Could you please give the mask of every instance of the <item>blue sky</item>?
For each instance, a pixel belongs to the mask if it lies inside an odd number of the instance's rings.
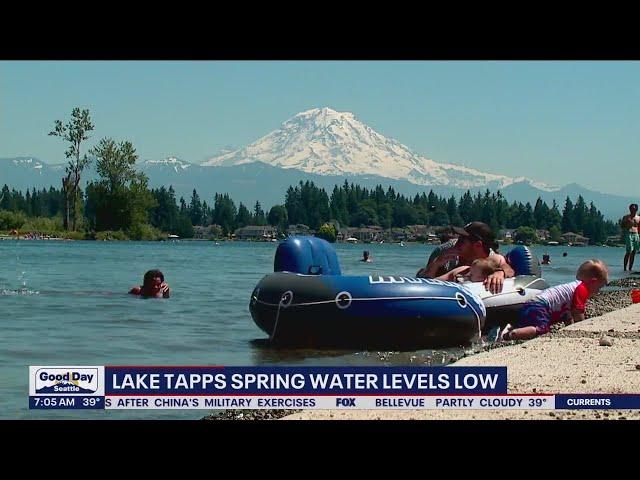
[[[58,138],[46,136],[56,119],[67,119],[73,107],[89,108],[96,127],[91,143],[106,136],[133,141],[142,160],[175,156],[198,163],[210,157],[226,146],[241,147],[273,130],[292,115],[311,108],[327,106],[340,111],[352,111],[362,122],[436,161],[455,163],[494,173],[526,177],[556,185],[575,182],[600,191],[630,195],[638,192],[640,137],[640,62],[462,62],[352,62],[209,62],[0,62],[0,157],[31,155],[53,164],[64,160],[64,146]]]

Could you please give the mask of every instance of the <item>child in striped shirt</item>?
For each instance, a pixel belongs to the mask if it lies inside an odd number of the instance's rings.
[[[549,332],[551,325],[562,322],[566,325],[584,320],[584,313],[586,304],[589,298],[597,294],[602,287],[608,283],[608,268],[601,260],[593,259],[582,263],[577,272],[575,281],[549,288],[523,306],[519,314],[518,323],[514,329],[509,323],[500,334],[500,340],[526,340]]]

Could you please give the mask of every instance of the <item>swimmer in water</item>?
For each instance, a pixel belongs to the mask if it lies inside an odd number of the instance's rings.
[[[363,254],[363,258],[360,260],[363,262],[371,263],[372,261],[370,257],[369,251],[364,251]]]
[[[568,255],[567,251],[566,253],[565,251],[563,254],[563,257],[567,257]]]
[[[543,255],[542,264],[545,265],[549,264],[551,263],[550,256],[548,253],[546,253]]]
[[[155,270],[150,270],[145,273],[143,281],[143,285],[134,287],[127,293],[134,295],[140,296],[144,298],[170,298],[170,289],[168,285],[164,280],[164,275],[160,270],[154,269]]]

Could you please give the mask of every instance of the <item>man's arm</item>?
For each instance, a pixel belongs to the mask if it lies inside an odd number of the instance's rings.
[[[434,277],[438,280],[449,281],[454,281],[456,276],[464,272],[469,270],[471,268],[468,266],[461,266],[455,268],[447,273],[437,277]]]
[[[163,283],[161,287],[162,294],[163,298],[170,298],[170,288],[167,283]]]
[[[127,293],[135,295],[140,295],[141,293],[141,289],[139,286],[135,286]]]
[[[507,262],[505,257],[499,254],[494,254],[494,257],[498,260],[499,264],[499,268],[501,268],[504,272],[504,277],[506,278],[510,278],[515,276],[515,272],[513,268]]]

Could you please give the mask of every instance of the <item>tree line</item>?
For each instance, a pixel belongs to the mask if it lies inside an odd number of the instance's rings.
[[[146,177],[134,169],[134,151],[129,143],[117,144],[106,141],[97,150],[99,180],[89,183],[84,192],[79,190],[81,221],[87,231],[124,231],[131,238],[142,238],[154,232],[172,233],[188,239],[194,235],[194,226],[220,225],[223,236],[228,236],[238,228],[248,225],[272,225],[283,231],[291,224],[304,224],[317,231],[326,222],[342,227],[379,226],[385,228],[400,228],[415,224],[461,226],[473,220],[484,221],[496,231],[503,229],[519,229],[524,239],[537,229],[548,229],[552,239],[559,239],[560,233],[573,232],[589,237],[591,243],[605,243],[607,236],[619,233],[618,225],[603,216],[592,202],[588,206],[581,195],[574,203],[567,197],[561,213],[555,200],[550,206],[539,197],[535,203],[507,202],[499,191],[495,193],[487,191],[473,195],[468,191],[459,198],[440,196],[433,192],[417,194],[412,198],[398,193],[391,187],[386,190],[380,185],[370,190],[346,181],[340,186],[336,185],[330,195],[309,181],[287,188],[284,204],[272,206],[266,214],[259,201],[250,209],[241,202],[237,205],[229,195],[216,193],[210,205],[194,189],[188,203],[182,196],[178,199],[172,186],[148,190]],[[65,192],[54,188],[28,191],[24,194],[5,185],[2,189],[0,210],[18,212],[27,217],[57,217],[65,211]]]

